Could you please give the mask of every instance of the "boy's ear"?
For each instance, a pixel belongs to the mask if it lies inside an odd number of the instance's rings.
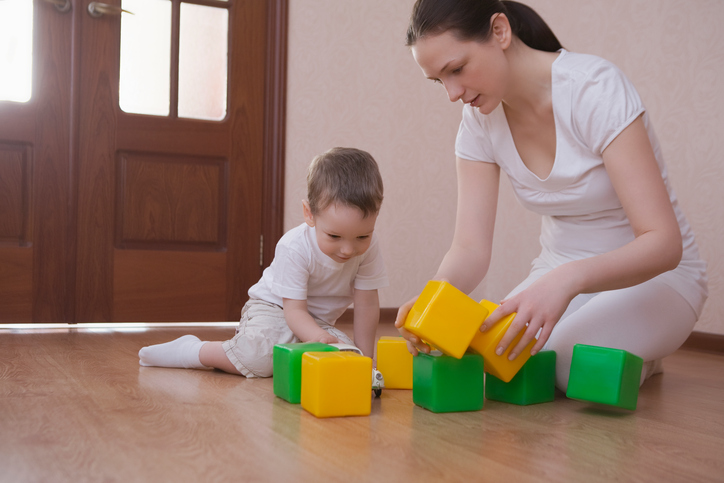
[[[303,201],[303,213],[305,222],[311,227],[314,227],[315,225],[314,221],[314,217],[311,211],[308,201],[304,200]]]

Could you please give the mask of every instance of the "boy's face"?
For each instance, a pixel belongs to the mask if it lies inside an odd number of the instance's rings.
[[[318,244],[322,252],[336,262],[344,263],[357,256],[364,254],[369,248],[377,217],[376,213],[365,218],[360,208],[347,206],[342,204],[332,204],[316,215],[312,214],[307,201],[303,202],[305,220],[308,225],[316,228],[316,235]]]

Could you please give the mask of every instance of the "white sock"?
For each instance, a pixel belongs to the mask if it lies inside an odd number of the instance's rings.
[[[191,335],[185,335],[175,340],[165,343],[144,347],[139,351],[140,365],[145,366],[171,367],[174,368],[192,368],[196,369],[207,368],[200,363],[199,355],[201,347],[206,343],[195,336]]]

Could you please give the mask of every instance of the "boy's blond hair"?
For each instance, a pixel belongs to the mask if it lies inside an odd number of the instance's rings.
[[[307,181],[309,207],[312,214],[316,215],[334,203],[338,203],[359,208],[362,212],[364,217],[378,213],[383,199],[383,182],[376,162],[372,156],[365,151],[353,148],[335,147],[315,157],[308,168]]]

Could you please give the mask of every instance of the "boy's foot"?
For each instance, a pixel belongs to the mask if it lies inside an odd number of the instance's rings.
[[[165,343],[144,347],[139,352],[139,364],[143,366],[150,366],[180,368],[188,368],[201,369],[206,368],[199,360],[200,349],[206,341],[201,341],[198,337],[191,335],[185,335],[175,340]]]

